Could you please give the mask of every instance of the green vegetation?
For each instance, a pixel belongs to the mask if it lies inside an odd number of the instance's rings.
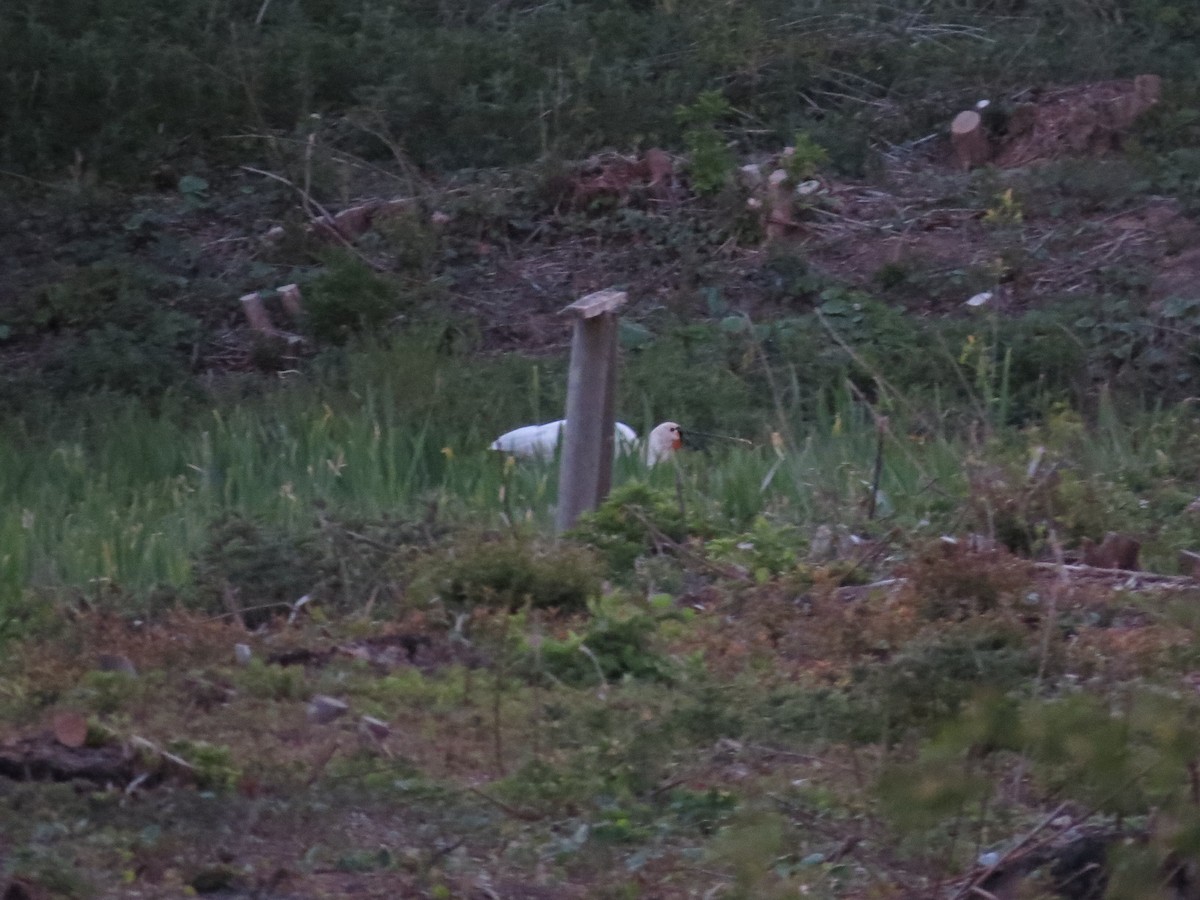
[[[5,897],[240,894],[257,896],[1194,897],[1200,868],[1199,621],[1200,473],[1200,225],[1200,15],[1179,0],[962,0],[429,2],[14,0],[0,25],[0,429],[0,891]],[[485,448],[503,430],[563,414],[567,300],[607,284],[625,288],[618,414],[642,433],[664,418],[682,422],[686,448],[663,466],[620,457],[608,501],[556,539],[557,462],[510,459]],[[1061,85],[1093,98],[1067,126],[1120,106],[1114,81],[1159,74],[1162,98],[1119,133],[1017,148],[1019,118],[1069,106]],[[945,123],[984,96],[995,163],[965,173],[951,166]],[[257,291],[277,331],[249,333],[237,299]],[[302,312],[285,308],[279,286],[300,285]]]

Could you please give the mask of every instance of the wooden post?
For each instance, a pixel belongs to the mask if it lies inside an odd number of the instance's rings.
[[[610,289],[587,295],[563,310],[575,317],[569,373],[565,431],[561,455],[556,530],[560,534],[572,527],[581,513],[594,508],[601,502],[611,486],[614,450],[617,329],[617,311],[627,300],[627,293]]]

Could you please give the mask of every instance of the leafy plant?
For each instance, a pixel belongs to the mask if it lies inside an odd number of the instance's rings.
[[[563,682],[574,685],[606,684],[626,678],[670,680],[671,670],[669,662],[654,650],[654,639],[658,627],[655,619],[646,613],[618,614],[602,610],[592,618],[585,631],[559,639],[546,640],[540,650],[541,661],[546,671]]]
[[[822,166],[829,161],[829,153],[806,132],[802,131],[797,133],[789,152],[785,151],[783,158],[783,167],[794,185],[812,178]]]
[[[377,334],[408,308],[408,300],[395,281],[375,272],[363,260],[343,252],[328,255],[326,271],[316,277],[305,287],[305,307],[307,325],[314,338],[324,343],[341,344],[358,334]]]
[[[661,537],[675,542],[685,540],[688,529],[678,503],[670,494],[638,481],[631,481],[615,490],[596,510],[582,516],[573,533],[579,540],[596,548],[605,556],[614,572],[627,572],[639,556],[663,547]]]
[[[699,94],[693,104],[676,108],[676,120],[685,127],[683,138],[689,153],[689,172],[693,188],[700,194],[715,194],[725,186],[733,170],[735,161],[725,136],[719,127],[719,123],[731,113],[731,107],[719,91],[707,91]]]

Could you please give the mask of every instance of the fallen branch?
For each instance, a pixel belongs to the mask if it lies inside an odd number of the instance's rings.
[[[1068,805],[1065,801],[1057,807],[1032,829],[1021,838],[1005,853],[980,874],[970,879],[964,887],[951,900],[964,900],[971,895],[980,896],[983,889],[979,886],[998,870],[1041,845],[1052,839],[1054,835],[1033,846],[1029,846],[1034,837],[1051,825],[1061,815]],[[1078,824],[1073,818],[1067,827],[1072,827]],[[1067,829],[1063,827],[1058,834]]]
[[[335,216],[326,208],[315,200],[308,192],[290,180],[278,174],[242,164],[241,169],[274,180],[287,186],[298,193],[304,202],[318,211],[320,219],[334,237],[350,252],[375,271],[380,272],[386,271],[384,267],[369,258],[354,246],[352,242],[346,238],[338,227]]]
[[[1127,569],[1098,567],[1081,564],[1062,564],[1055,562],[1033,562],[1033,566],[1038,569],[1093,577],[1136,579],[1163,586],[1177,586],[1181,588],[1200,585],[1200,581],[1193,575],[1171,575]]]

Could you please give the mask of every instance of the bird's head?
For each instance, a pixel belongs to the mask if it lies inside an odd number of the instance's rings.
[[[671,456],[682,447],[682,431],[679,425],[673,422],[664,422],[655,427],[649,435],[647,447],[647,458],[651,465]]]

